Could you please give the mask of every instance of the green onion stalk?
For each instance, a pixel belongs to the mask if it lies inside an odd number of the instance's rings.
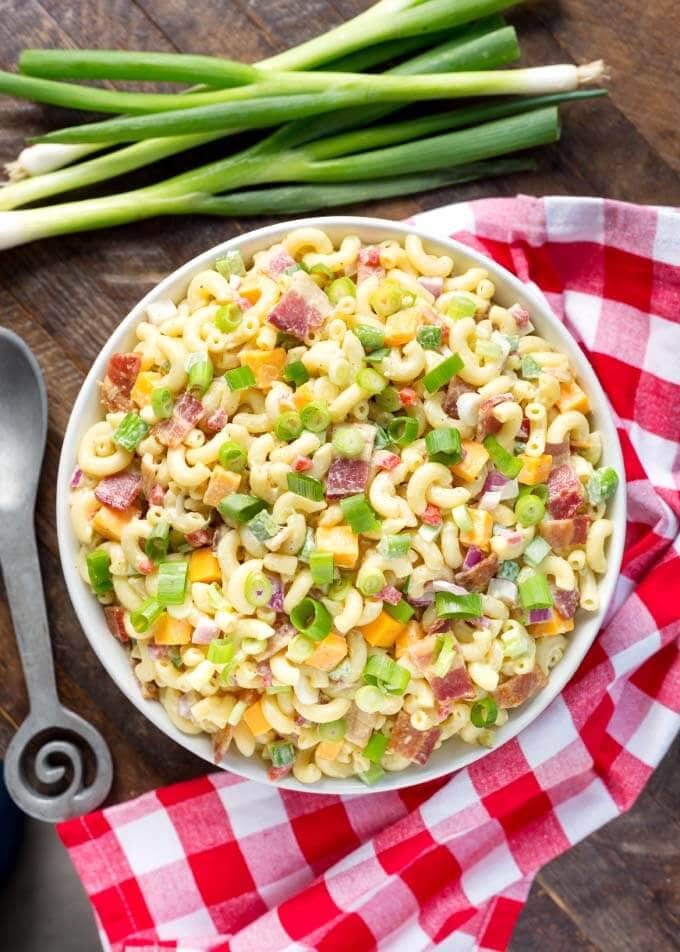
[[[204,132],[189,136],[177,136],[141,142],[65,169],[17,182],[0,190],[0,209],[10,209],[74,189],[105,181],[186,150],[195,148],[224,136],[222,130],[208,134]],[[513,62],[519,55],[516,33],[497,15],[464,27],[442,44],[393,68],[389,73],[404,76],[413,73],[430,73],[493,68]],[[291,123],[279,132],[279,139],[287,143],[310,140],[341,130],[367,124],[387,115],[399,106],[388,104],[343,110]],[[48,148],[61,149],[71,147],[51,144]],[[106,143],[100,143],[96,145],[105,148]]]
[[[362,51],[374,44],[386,47],[389,43],[430,34],[434,36],[439,31],[453,25],[468,23],[515,4],[519,0],[457,0],[457,17],[451,22],[448,0],[379,0],[372,7],[357,16],[322,35],[260,62],[259,66],[278,70],[309,69]],[[57,150],[44,151],[44,144],[37,144],[23,151],[16,162],[9,165],[11,178],[17,179],[29,174],[44,174],[78,161],[86,155],[100,150],[103,146],[96,144],[75,147],[65,146]],[[421,7],[420,15],[405,22],[406,13],[413,7]],[[172,155],[181,149],[166,154]]]
[[[489,121],[467,128],[408,142],[372,148],[356,154],[317,158],[324,150],[324,142],[313,143],[277,153],[276,162],[272,162],[270,154],[254,149],[171,178],[162,183],[122,194],[36,209],[0,213],[0,249],[45,237],[132,222],[158,215],[194,213],[211,196],[252,186],[280,182],[327,185],[368,181],[407,175],[418,175],[463,166],[553,142],[559,138],[559,119],[557,106],[543,106],[534,110]],[[365,133],[365,142],[376,146],[384,132],[379,128]],[[319,205],[326,207],[325,190],[324,186],[318,190]]]

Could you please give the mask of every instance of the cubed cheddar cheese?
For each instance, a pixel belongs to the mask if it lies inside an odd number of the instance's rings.
[[[191,555],[189,565],[189,580],[191,583],[198,582],[208,583],[217,582],[221,582],[222,578],[221,573],[220,566],[217,558],[209,547],[194,550]]]
[[[302,409],[314,400],[313,395],[307,384],[304,384],[296,390],[292,397],[292,401],[295,407],[299,411]]]
[[[315,650],[305,663],[309,666],[324,671],[329,671],[336,667],[346,656],[348,651],[346,639],[338,634],[332,632],[315,645]]]
[[[529,625],[527,629],[532,636],[537,637],[542,637],[555,636],[570,632],[574,629],[574,622],[573,618],[565,618],[553,609],[552,616],[549,621]]]
[[[532,486],[546,482],[549,475],[552,463],[552,457],[549,453],[536,457],[531,457],[524,454],[519,454],[518,458],[522,461],[522,469],[518,476],[518,480],[521,484]]]
[[[161,379],[161,374],[156,372],[148,371],[141,371],[137,376],[130,395],[133,402],[140,407],[146,406],[150,403],[152,391],[157,387],[158,383]]]
[[[483,444],[473,441],[463,440],[461,444],[464,452],[463,460],[451,467],[451,471],[462,480],[466,482],[471,482],[475,480],[490,457]]]
[[[261,295],[261,290],[258,286],[246,287],[240,286],[238,290],[239,296],[250,302],[251,306],[257,303]]]
[[[471,529],[465,530],[461,530],[459,536],[461,543],[467,546],[475,546],[484,550],[489,550],[493,524],[493,517],[489,511],[480,509],[469,508],[468,513],[472,523]]]
[[[323,741],[316,747],[316,754],[324,760],[333,761],[337,759],[343,746],[343,742]]]
[[[414,620],[410,620],[397,637],[395,644],[395,653],[397,660],[405,655],[411,646],[424,637],[424,633],[420,624]]]
[[[118,510],[104,504],[97,511],[92,520],[92,528],[99,535],[112,541],[120,542],[122,532],[132,519],[139,515],[140,511],[137,505],[133,505],[124,510]]]
[[[415,338],[418,327],[422,319],[420,313],[417,308],[406,308],[388,316],[385,325],[385,345],[389,347],[396,347],[404,345]]]
[[[216,507],[224,497],[233,492],[236,492],[240,485],[242,477],[238,474],[224,469],[221,465],[216,465],[212,471],[206,491],[203,498],[203,502],[211,506]]]
[[[359,555],[359,547],[358,538],[348,526],[339,525],[331,527],[319,526],[316,531],[316,547],[322,551],[331,552],[334,557],[334,562],[338,567],[347,568],[355,568]]]
[[[254,374],[257,388],[266,390],[270,388],[275,380],[281,376],[286,361],[286,351],[282,348],[276,348],[270,351],[250,350],[241,352],[240,357],[242,365],[249,367]]]
[[[248,708],[243,715],[243,719],[253,735],[256,737],[267,733],[272,728],[264,714],[261,702],[259,700]]]
[[[577,383],[573,380],[567,383],[560,383],[560,397],[557,402],[557,404],[561,412],[566,412],[575,410],[585,414],[589,412],[591,408],[588,396]]]
[[[171,616],[166,612],[156,621],[153,631],[153,637],[154,643],[158,645],[175,646],[185,645],[190,643],[193,629],[190,623],[185,619],[178,619]]]
[[[361,629],[366,640],[374,647],[383,647],[387,648],[392,647],[405,626],[403,622],[401,622],[389,615],[383,610],[377,618]]]

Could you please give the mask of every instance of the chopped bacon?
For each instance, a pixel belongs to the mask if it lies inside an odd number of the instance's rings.
[[[495,574],[498,567],[498,557],[494,552],[474,565],[457,573],[455,577],[456,583],[464,587],[469,591],[474,592],[481,592],[485,590],[488,583]]]
[[[274,622],[274,633],[270,638],[266,648],[262,654],[261,660],[267,660],[288,645],[293,638],[297,634],[296,630],[286,617],[281,616]]]
[[[219,408],[207,417],[204,424],[207,431],[215,433],[221,431],[227,422],[227,414],[223,409]]]
[[[257,663],[256,668],[257,673],[262,679],[265,690],[271,686],[273,678],[272,672],[268,660],[264,660]]]
[[[368,246],[360,250],[358,258],[357,280],[357,284],[361,284],[366,279],[372,277],[382,278],[385,274],[385,269],[381,266],[380,259],[380,249],[376,246]]]
[[[112,635],[119,641],[124,644],[128,643],[129,639],[124,622],[124,609],[120,606],[106,606],[104,609],[106,623]]]
[[[583,503],[583,489],[579,479],[572,467],[568,464],[563,464],[550,472],[548,479],[548,510],[551,516],[556,519],[562,519],[574,516]]]
[[[214,764],[219,765],[229,749],[233,735],[234,728],[229,725],[215,732],[212,737]]]
[[[300,455],[295,457],[292,464],[293,471],[301,473],[307,472],[312,468],[313,464],[312,460],[309,457]]]
[[[515,675],[511,677],[497,688],[492,695],[499,708],[508,709],[517,707],[536,694],[547,685],[548,679],[541,668],[537,666],[534,670],[528,673]]]
[[[187,534],[186,535],[186,540],[189,545],[195,548],[205,547],[211,545],[214,533],[214,529],[211,527],[206,527]]]
[[[370,469],[369,463],[365,461],[338,457],[333,460],[328,471],[326,485],[326,497],[330,499],[337,499],[363,492],[368,484]]]
[[[296,262],[282,247],[275,246],[263,255],[258,261],[257,265],[258,269],[274,277],[281,275],[288,269],[295,266]]]
[[[508,393],[503,393],[486,399],[480,404],[479,410],[476,439],[481,442],[487,436],[498,432],[503,424],[496,418],[493,412],[494,408],[500,404],[512,400],[512,394]]]
[[[438,526],[443,522],[441,511],[436,505],[429,503],[420,516],[421,521],[426,524],[432,526]]]
[[[346,721],[345,738],[352,743],[362,748],[366,745],[370,737],[378,715],[361,711],[354,703],[346,715]]]
[[[410,387],[405,387],[398,391],[399,399],[403,406],[408,407],[412,407],[418,403],[418,397],[416,391]]]
[[[570,442],[567,440],[560,443],[546,443],[544,452],[552,457],[552,461],[551,465],[553,469],[569,463],[571,454],[570,449]]]
[[[420,765],[425,765],[436,744],[441,732],[437,726],[424,731],[417,730],[412,726],[410,716],[406,711],[401,710],[393,727],[389,742],[388,749],[409,760]]]
[[[530,422],[527,417],[523,417],[521,422],[520,427],[517,433],[517,439],[520,441],[526,441],[530,434]]]
[[[567,619],[573,617],[580,603],[580,594],[578,590],[562,590],[554,587],[552,591],[554,605],[557,611],[562,617]]]
[[[309,331],[319,326],[332,310],[330,302],[326,295],[304,271],[296,271],[292,277],[291,286],[268,315],[267,321],[280,330],[304,341]]]
[[[427,671],[433,660],[437,644],[436,638],[432,633],[426,637],[410,645],[407,652],[408,658],[416,670],[423,674]]]
[[[388,602],[389,604],[396,605],[401,601],[402,594],[396,587],[387,584],[375,597],[380,600]]]
[[[202,403],[189,393],[184,393],[175,404],[172,417],[158,424],[153,428],[152,432],[159,442],[168,447],[178,447],[204,413],[204,409]]]
[[[130,410],[132,405],[130,395],[136,378],[141,368],[141,357],[137,354],[129,354],[117,353],[112,355],[107,366],[106,374],[101,389],[101,399],[108,412],[123,411]]]
[[[385,471],[390,471],[397,467],[401,463],[401,458],[396,454],[386,451],[379,451],[375,456],[375,463],[378,469]]]
[[[475,388],[472,387],[456,375],[449,382],[446,394],[442,403],[442,408],[447,415],[453,418],[457,418],[458,414],[457,402],[460,396],[465,393],[475,392]]]
[[[115,475],[104,478],[97,486],[95,490],[95,496],[102,503],[118,510],[128,509],[136,500],[141,490],[142,478],[139,472],[126,471]]]
[[[142,696],[145,700],[157,700],[159,697],[159,689],[155,682],[140,682],[140,688]]]
[[[562,549],[572,545],[585,543],[590,519],[586,516],[579,516],[572,518],[548,520],[541,521],[538,526],[540,535],[544,538],[553,549]]]
[[[510,311],[516,322],[518,328],[525,329],[528,327],[530,319],[530,315],[528,311],[516,302],[510,309]]]
[[[161,506],[163,503],[165,495],[165,489],[161,484],[155,483],[148,492],[148,501],[153,505]]]
[[[278,767],[273,766],[269,768],[267,776],[271,782],[275,782],[287,776],[291,771],[293,766],[292,762],[286,765]]]
[[[456,657],[450,670],[442,677],[429,675],[428,679],[435,698],[441,702],[463,699],[473,699],[476,695],[475,687],[470,677],[463,656],[456,652]]]
[[[451,630],[452,624],[452,620],[443,618],[436,618],[426,629],[428,635],[443,633]]]

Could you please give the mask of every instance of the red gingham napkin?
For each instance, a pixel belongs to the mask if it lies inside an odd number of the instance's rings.
[[[680,213],[595,199],[518,197],[451,206],[417,216],[413,221],[434,235],[451,234],[490,255],[542,292],[587,352],[613,404],[625,458],[629,520],[623,568],[609,619],[569,686],[530,727],[500,749],[450,778],[397,792],[343,798],[290,792],[217,772],[63,824],[58,829],[94,907],[104,944],[114,950],[230,950],[234,952],[371,949],[419,952],[441,943],[446,950],[505,949],[535,874],[542,865],[632,805],[673,738],[679,725],[680,545]]]

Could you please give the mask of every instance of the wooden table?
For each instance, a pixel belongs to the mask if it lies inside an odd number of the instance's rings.
[[[123,800],[168,782],[200,775],[206,766],[154,729],[120,694],[87,645],[67,597],[58,562],[54,490],[60,444],[73,401],[92,360],[127,310],[162,276],[202,250],[250,225],[246,222],[174,219],[148,222],[98,234],[61,238],[3,253],[0,259],[0,322],[24,336],[43,366],[50,397],[49,433],[37,522],[60,690],[64,702],[91,720],[108,740],[117,766],[111,802]],[[519,31],[526,65],[604,57],[612,73],[610,99],[566,108],[561,146],[542,151],[540,172],[361,207],[358,211],[396,219],[443,203],[487,195],[537,194],[592,194],[645,203],[680,204],[677,45],[680,22],[676,0],[566,0],[536,4],[510,14]],[[669,950],[678,934],[678,793],[670,754],[633,810],[546,867],[539,875],[513,939],[513,949]],[[0,67],[13,70],[20,49],[32,46],[132,48],[231,54],[253,62],[340,22],[366,6],[366,0],[231,0],[4,0],[0,22]],[[6,605],[0,600],[0,748],[4,748],[28,709]],[[0,160],[11,160],[22,147],[24,137],[62,122],[57,111],[4,99],[0,101]],[[149,180],[144,172],[121,183],[127,187]],[[181,159],[166,164],[168,171],[183,167]]]

